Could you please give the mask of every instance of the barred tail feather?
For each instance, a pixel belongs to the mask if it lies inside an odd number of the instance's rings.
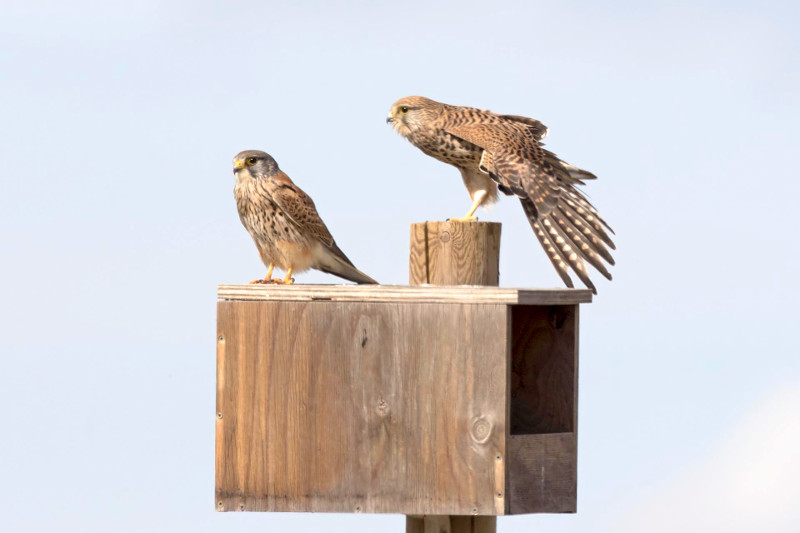
[[[569,274],[567,263],[563,259],[558,249],[550,240],[545,230],[539,223],[533,203],[529,200],[521,198],[520,201],[531,226],[536,236],[559,276],[568,288],[573,288],[574,286]]]
[[[562,257],[566,259],[571,268],[581,281],[596,294],[596,288],[590,279],[584,262],[581,256],[567,240],[568,239],[555,222],[548,217],[543,218],[540,222],[548,232],[551,242],[555,244],[560,251]]]
[[[596,210],[585,200],[581,202],[576,202],[570,197],[562,198],[564,205],[564,210],[573,215],[576,219],[581,221],[581,229],[587,228],[591,228],[592,232],[613,250],[618,249],[606,231],[607,228],[613,235],[614,231],[598,214]]]
[[[567,197],[562,197],[565,201],[590,223],[593,227],[599,231],[603,231],[603,226],[614,235],[615,233],[608,223],[601,217],[596,209],[592,206],[590,202],[579,193],[573,189],[572,191],[568,191]]]
[[[550,217],[555,223],[557,229],[562,236],[566,236],[569,242],[572,242],[574,250],[585,260],[591,264],[596,269],[605,277],[611,281],[612,277],[608,271],[600,256],[595,250],[595,245],[591,241],[587,241],[574,227],[566,217],[564,217],[560,210],[556,209],[551,213]]]
[[[589,277],[585,263],[584,258],[588,261],[604,275],[610,279],[610,275],[598,255],[590,251],[581,250],[581,244],[585,244],[574,229],[570,227],[566,218],[553,213],[545,216],[539,216],[532,201],[525,198],[520,198],[521,203],[536,236],[557,272],[566,285],[571,288],[574,286],[569,275],[570,268],[578,277],[593,293],[597,294],[596,288]]]
[[[616,264],[606,246],[612,249],[617,249],[614,243],[603,229],[598,230],[576,211],[566,203],[562,203],[559,207],[560,211],[571,223],[575,227],[576,231],[582,235],[584,240],[588,240],[593,246],[596,252],[600,254],[609,264]]]

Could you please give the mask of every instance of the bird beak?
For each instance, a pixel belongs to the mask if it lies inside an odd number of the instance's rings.
[[[235,160],[234,163],[234,169],[235,171],[240,169],[243,168],[244,164],[243,160]]]
[[[393,123],[394,119],[395,118],[391,115],[388,115],[386,119],[386,123],[389,124]]]

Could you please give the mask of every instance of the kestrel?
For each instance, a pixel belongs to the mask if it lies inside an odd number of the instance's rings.
[[[317,212],[314,203],[278,166],[275,160],[265,152],[252,150],[239,153],[233,160],[235,180],[234,194],[241,222],[253,239],[263,262],[267,268],[266,278],[250,283],[293,283],[292,274],[312,268],[361,284],[377,284],[375,280],[358,270],[339,248]],[[285,279],[272,279],[272,273],[275,265],[286,272]]]
[[[525,213],[538,239],[563,282],[571,288],[570,268],[596,295],[596,290],[588,275],[584,259],[609,280],[611,276],[603,261],[613,266],[614,260],[608,249],[616,249],[608,233],[615,233],[576,187],[595,176],[560,159],[553,153],[544,149],[541,141],[549,131],[540,121],[516,115],[501,115],[473,108],[447,105],[419,96],[401,98],[393,105],[387,120],[395,130],[426,154],[458,168],[473,203],[465,217],[451,220],[476,220],[474,213],[481,204],[487,205],[496,202],[498,189],[505,194],[518,196]]]

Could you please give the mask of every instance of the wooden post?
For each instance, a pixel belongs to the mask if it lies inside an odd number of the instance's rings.
[[[406,525],[406,533],[496,533],[496,517],[492,516],[440,516],[407,516]]]
[[[483,222],[429,221],[412,224],[411,229],[409,272],[409,285],[431,284],[436,285],[478,285],[499,286],[499,255],[501,224]],[[496,533],[496,516],[474,516],[436,515],[432,516],[406,516],[406,533]]]
[[[501,224],[484,222],[448,222],[429,222],[412,224],[411,231],[409,274],[409,285],[431,284],[436,285],[474,285],[499,286],[499,253]]]

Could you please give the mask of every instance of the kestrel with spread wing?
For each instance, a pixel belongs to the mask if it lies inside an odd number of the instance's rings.
[[[253,239],[263,262],[268,269],[265,278],[250,283],[293,283],[292,274],[312,268],[361,284],[377,284],[375,280],[358,270],[336,244],[329,231],[321,219],[311,198],[292,182],[288,175],[281,171],[274,159],[265,152],[252,150],[239,153],[234,159],[234,174],[236,178],[234,194],[241,222]],[[275,266],[287,272],[284,279],[272,279],[272,273]]]
[[[498,189],[506,195],[517,195],[538,239],[563,282],[571,288],[570,268],[595,294],[596,289],[589,277],[585,262],[590,264],[609,280],[611,276],[604,263],[615,264],[609,250],[616,248],[609,235],[614,232],[576,187],[595,176],[560,159],[553,153],[543,148],[542,140],[549,130],[539,121],[517,115],[501,115],[473,108],[447,105],[419,96],[401,98],[393,105],[387,120],[395,130],[426,154],[458,168],[473,203],[465,217],[451,220],[467,221],[476,219],[474,214],[479,206],[495,203]]]

